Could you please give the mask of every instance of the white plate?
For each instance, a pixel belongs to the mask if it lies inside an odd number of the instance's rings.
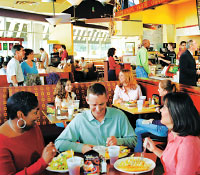
[[[133,172],[129,171],[125,171],[121,169],[118,168],[119,163],[120,163],[128,159],[138,159],[139,158],[140,160],[141,157],[125,157],[127,158],[123,158],[118,160],[114,163],[114,168],[118,170],[119,171],[130,174],[138,174],[148,172],[154,169],[156,165],[155,162],[150,159],[146,158],[143,158],[143,160],[147,163],[151,165],[149,169],[145,171],[131,171]]]
[[[45,169],[52,172],[65,173],[69,171],[68,169],[64,170],[52,170],[50,166],[49,166]],[[78,156],[73,156],[76,157],[77,157],[81,159],[81,167],[82,167],[84,163],[84,159],[83,158]]]

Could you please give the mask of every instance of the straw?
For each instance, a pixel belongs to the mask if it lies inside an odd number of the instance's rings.
[[[71,152],[73,163],[75,161],[74,158],[73,154],[73,150],[71,148]]]

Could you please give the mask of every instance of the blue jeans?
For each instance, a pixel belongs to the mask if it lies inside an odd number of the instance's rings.
[[[147,73],[143,67],[137,66],[136,69],[136,77],[139,78],[148,78],[148,74]]]
[[[148,132],[157,136],[164,137],[166,137],[168,134],[168,129],[167,127],[162,125],[148,124],[142,124],[142,121],[146,119],[137,119],[136,121],[136,125],[135,132],[137,136],[137,142],[136,146],[134,150],[134,152],[142,152],[143,148],[142,135],[143,133],[147,133]]]

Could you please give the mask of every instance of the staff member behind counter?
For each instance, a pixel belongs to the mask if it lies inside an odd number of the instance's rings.
[[[160,64],[164,67],[165,66],[169,66],[167,65],[176,63],[174,61],[176,58],[176,54],[174,50],[173,43],[168,43],[167,49],[168,49],[166,53],[162,54],[159,54],[158,60],[160,60]]]

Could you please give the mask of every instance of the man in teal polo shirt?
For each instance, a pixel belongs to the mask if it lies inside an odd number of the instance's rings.
[[[150,73],[149,64],[153,64],[149,61],[148,60],[148,55],[147,50],[150,46],[150,41],[146,39],[145,38],[142,42],[142,46],[138,52],[137,54],[136,63],[136,74],[137,78],[148,78],[148,74],[152,74]]]
[[[84,153],[92,149],[93,145],[102,145],[106,146],[117,145],[124,145],[130,147],[128,148],[133,148],[136,144],[136,136],[133,129],[128,120],[125,114],[121,111],[117,109],[108,107],[106,105],[108,99],[105,87],[101,83],[96,83],[88,87],[86,100],[89,105],[90,109],[83,112],[75,117],[60,135],[56,140],[55,143],[56,148],[60,151],[64,151],[72,149],[76,152],[80,152]]]

